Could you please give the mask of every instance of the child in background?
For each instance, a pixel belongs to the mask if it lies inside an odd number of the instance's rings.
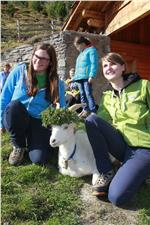
[[[82,36],[80,37],[76,37],[74,41],[74,45],[79,52],[79,54],[76,60],[75,75],[74,73],[73,79],[78,85],[78,86],[80,93],[80,99],[84,106],[82,111],[79,115],[79,117],[84,118],[86,118],[91,112],[96,113],[97,109],[95,101],[93,94],[93,90],[92,88],[93,82],[96,76],[98,68],[98,53],[96,48],[92,45],[91,41],[86,38]]]
[[[73,105],[77,103],[80,103],[80,95],[77,83],[72,81],[72,79],[74,75],[75,69],[73,68],[71,68],[69,72],[69,78],[66,80],[65,84],[66,82],[66,90],[65,95],[66,99],[66,103],[68,107]],[[77,112],[81,112],[81,109],[78,109]]]

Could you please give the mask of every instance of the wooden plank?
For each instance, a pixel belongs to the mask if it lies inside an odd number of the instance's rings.
[[[150,14],[150,1],[142,0],[137,0],[139,1],[134,0],[130,2],[128,1],[127,0],[128,4],[126,5],[124,5],[124,8],[120,7],[119,11],[117,13],[117,9],[115,7],[115,4],[119,4],[118,3],[114,3],[114,7],[115,9],[111,9],[108,11],[106,13],[105,21],[106,25],[106,29],[105,31],[106,35],[108,35],[119,30],[132,23],[133,23],[138,20],[145,16]]]
[[[82,17],[85,18],[91,18],[100,20],[104,21],[105,17],[104,18],[104,14],[101,13],[93,10],[89,10],[85,9],[82,11]]]
[[[127,63],[128,68],[128,72],[130,71],[134,72],[138,72],[139,74],[142,78],[150,80],[150,72],[149,68],[150,56],[149,51],[150,53],[150,46],[138,44],[132,44],[130,43],[117,41],[111,40],[111,51],[116,52],[117,52],[123,56]]]
[[[67,22],[66,22],[62,28],[63,32],[65,30],[74,30],[74,31],[78,30],[79,26],[80,28],[80,23],[81,23],[83,18],[82,17],[82,12],[85,7],[86,9],[87,2],[85,1],[79,1],[76,7],[70,16],[70,17]]]
[[[104,26],[104,22],[105,21],[101,20],[91,18],[87,20],[87,24],[90,26],[98,28],[102,28]]]

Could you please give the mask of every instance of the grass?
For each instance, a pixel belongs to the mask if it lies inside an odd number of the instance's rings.
[[[2,53],[3,53],[7,50],[17,46],[19,46],[23,44],[27,44],[32,42],[33,37],[41,37],[41,39],[50,35],[51,35],[51,29],[49,24],[50,20],[50,18],[41,13],[33,11],[30,9],[28,9],[22,5],[23,6],[18,6],[17,10],[14,16],[13,17],[8,15],[5,10],[5,8],[2,4],[1,17],[1,26],[2,34],[1,49]],[[20,40],[18,40],[18,35],[16,21],[19,20],[20,26]],[[59,31],[61,29],[62,23],[63,22],[57,22],[55,26],[55,29]],[[43,23],[43,26],[40,26],[41,23]],[[45,25],[47,27],[44,29]]]
[[[7,134],[2,137],[2,224],[7,223],[10,225],[60,225],[75,225],[80,224],[79,218],[81,207],[81,202],[78,196],[79,191],[83,183],[83,180],[60,175],[55,168],[51,169],[44,167],[36,165],[30,164],[27,158],[24,164],[16,167],[9,166],[8,162],[8,157],[11,150],[11,145],[9,142],[9,137]]]
[[[2,186],[2,208],[1,212],[2,216],[2,224],[4,225],[4,223],[11,225],[82,225],[80,218],[80,214],[83,209],[83,206],[81,201],[79,195],[81,188],[85,181],[85,179],[73,178],[59,174],[56,168],[57,163],[56,156],[51,163],[54,165],[54,168],[48,168],[36,165],[30,163],[27,157],[22,165],[16,167],[8,165],[8,158],[11,151],[11,145],[9,140],[9,136],[7,133],[4,135],[2,135]],[[136,203],[139,210],[138,225],[150,225],[150,186],[144,185],[138,194],[136,198]]]
[[[139,208],[140,208],[139,215],[139,219],[138,217],[139,223],[139,225],[150,225],[150,184],[148,185],[144,185],[140,191],[137,195],[137,200],[138,198],[137,202],[139,203],[137,203]]]

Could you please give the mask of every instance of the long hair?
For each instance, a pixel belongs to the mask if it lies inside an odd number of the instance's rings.
[[[123,73],[124,74],[126,72],[127,66],[125,61],[121,55],[117,53],[113,52],[111,52],[106,54],[101,58],[101,62],[106,61],[114,63],[117,63],[121,65],[125,65],[125,69]]]
[[[37,80],[33,65],[32,60],[33,57],[35,52],[40,49],[45,50],[46,50],[50,58],[50,63],[47,69],[46,82],[46,86],[45,99],[52,102],[52,103],[56,103],[58,101],[59,97],[59,90],[58,86],[59,86],[58,82],[57,65],[57,61],[56,54],[55,50],[53,46],[49,44],[42,43],[42,44],[37,45],[34,49],[32,55],[29,65],[28,69],[27,88],[27,94],[30,96],[35,96],[38,90],[37,85]]]

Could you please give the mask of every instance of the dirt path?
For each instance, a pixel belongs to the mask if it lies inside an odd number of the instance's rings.
[[[99,200],[99,199],[93,196],[92,197],[91,186],[92,185],[85,183],[81,190],[80,196],[82,200],[84,206],[83,209],[81,216],[81,221],[83,225],[136,225],[138,224],[137,219],[138,213],[138,209],[134,206],[137,205],[133,202],[128,208],[129,209],[121,209],[112,205],[112,204],[106,201]]]

